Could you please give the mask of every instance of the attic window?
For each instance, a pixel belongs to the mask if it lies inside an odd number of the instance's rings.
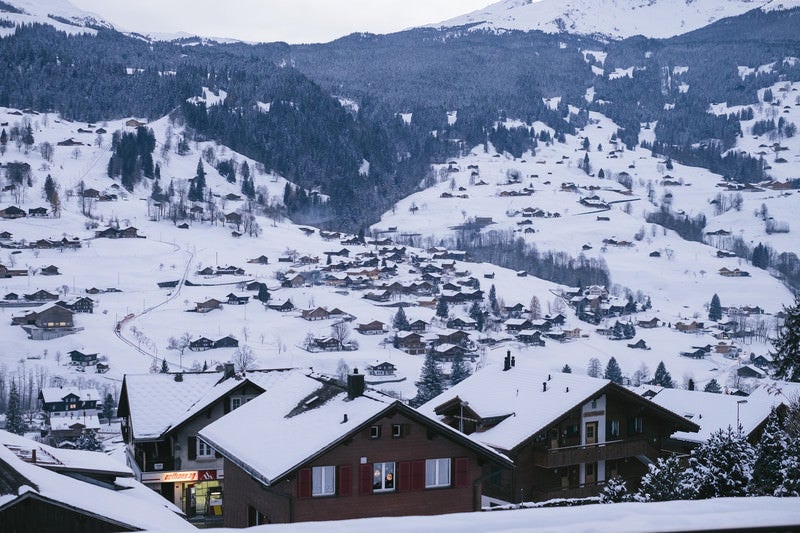
[[[373,439],[379,439],[381,435],[381,426],[377,425],[375,425],[370,427],[370,438]]]
[[[402,425],[400,424],[393,424],[392,427],[392,437],[394,438],[398,438],[402,437]]]

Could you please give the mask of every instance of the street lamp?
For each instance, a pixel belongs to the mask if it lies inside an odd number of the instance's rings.
[[[741,400],[737,400],[737,430],[741,435],[740,414],[740,404],[744,404],[749,402],[745,399]]]
[[[460,411],[459,426],[459,430],[462,434],[464,430],[463,427],[464,407],[468,407],[469,403],[466,401],[461,401],[460,404]]]

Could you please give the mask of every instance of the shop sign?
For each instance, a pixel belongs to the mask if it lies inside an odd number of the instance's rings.
[[[173,482],[178,483],[185,482],[212,481],[218,479],[216,468],[211,470],[187,471],[180,471],[153,473],[142,473],[142,482]]]

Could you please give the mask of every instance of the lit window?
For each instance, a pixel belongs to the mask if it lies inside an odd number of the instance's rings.
[[[197,458],[204,457],[209,457],[213,456],[213,450],[210,445],[209,445],[204,441],[198,437],[197,442]]]
[[[374,463],[373,480],[373,492],[387,492],[395,490],[395,463],[393,462]]]
[[[324,466],[320,467],[312,467],[312,496],[329,496],[335,494],[335,466]]]
[[[450,472],[450,464],[451,462],[449,458],[442,458],[440,459],[430,459],[426,460],[426,479],[425,484],[426,488],[443,487],[450,486],[451,473]]]

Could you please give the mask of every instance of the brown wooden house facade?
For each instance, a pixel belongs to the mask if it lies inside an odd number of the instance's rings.
[[[647,471],[647,464],[664,455],[670,436],[676,431],[699,431],[698,426],[680,415],[654,404],[623,387],[606,380],[566,374],[543,376],[512,367],[499,375],[485,372],[463,382],[420,409],[438,415],[440,420],[493,447],[513,460],[516,466],[514,472],[486,469],[485,493],[490,496],[513,502],[596,496],[601,492],[606,481],[616,476],[624,478],[633,487]],[[486,401],[486,391],[493,387],[505,387],[497,396],[508,396],[508,400],[492,405]],[[482,383],[487,376],[493,384]]]
[[[502,470],[513,467],[505,457],[400,402],[371,391],[353,398],[343,393],[323,405],[286,417],[269,417],[279,425],[259,424],[251,436],[258,443],[241,449],[237,442],[241,440],[228,428],[239,426],[263,409],[258,404],[271,401],[269,391],[249,405],[201,431],[201,435],[225,456],[226,490],[224,514],[226,527],[244,527],[256,524],[348,519],[389,516],[429,515],[479,510],[481,503],[482,464],[493,464]],[[267,446],[271,438],[267,434],[288,434],[303,420],[325,426],[305,435],[314,445],[297,445],[298,450],[288,455],[283,450],[265,458],[258,446]]]

